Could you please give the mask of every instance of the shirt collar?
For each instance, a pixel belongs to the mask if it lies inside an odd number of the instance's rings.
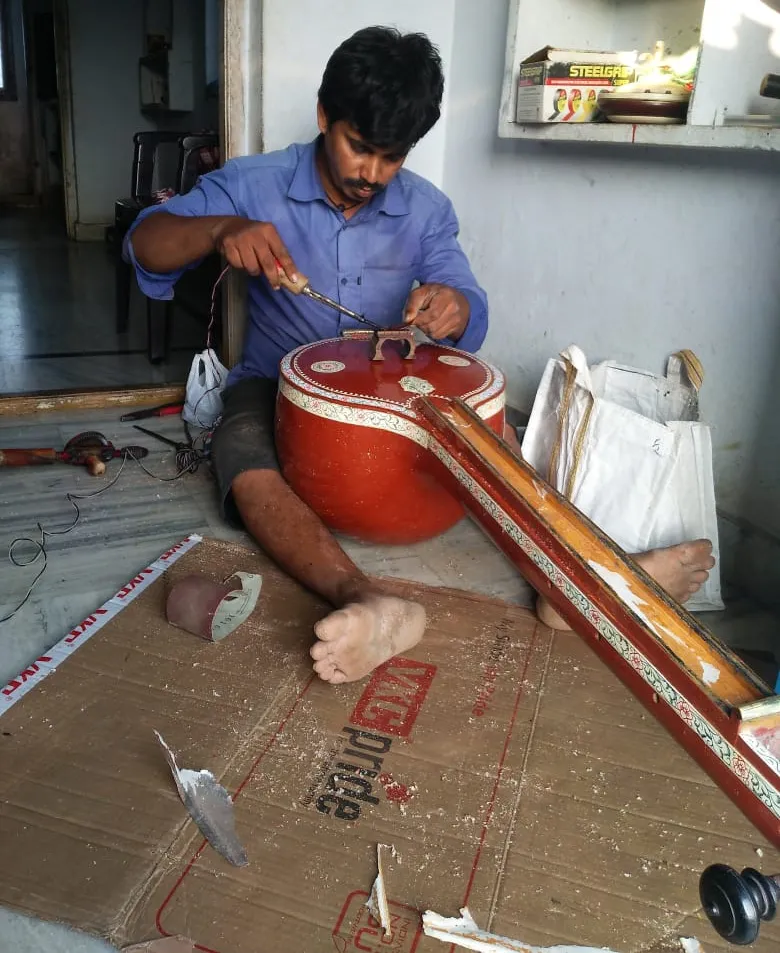
[[[300,153],[297,165],[287,192],[289,198],[299,202],[328,201],[316,165],[316,152],[320,140],[320,136],[303,147]],[[377,213],[381,212],[393,216],[407,215],[410,209],[398,174],[383,192],[369,203],[367,209]]]

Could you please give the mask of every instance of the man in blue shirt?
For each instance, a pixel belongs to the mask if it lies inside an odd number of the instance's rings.
[[[408,152],[439,119],[443,85],[440,56],[425,36],[376,27],[359,31],[335,50],[326,67],[316,106],[320,135],[314,142],[273,153],[231,160],[220,170],[203,177],[192,191],[142,214],[126,246],[142,289],[149,297],[167,298],[183,272],[214,251],[249,274],[249,320],[241,361],[231,372],[224,395],[224,415],[212,443],[214,466],[227,514],[237,515],[266,552],[294,578],[329,601],[335,610],[315,626],[314,668],[322,679],[335,683],[360,679],[392,656],[411,649],[423,635],[426,614],[420,605],[388,595],[356,567],[318,518],[293,492],[279,473],[272,437],[278,363],[293,347],[338,335],[354,323],[315,301],[280,290],[280,266],[294,283],[299,266],[318,290],[384,327],[397,325],[401,317],[433,338],[475,352],[487,334],[487,302],[457,241],[458,223],[450,201],[428,181],[402,168]]]

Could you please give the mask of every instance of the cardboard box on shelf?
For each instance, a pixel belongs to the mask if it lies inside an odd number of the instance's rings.
[[[515,118],[516,123],[579,123],[596,121],[599,117],[598,96],[600,91],[633,82],[636,75],[637,52],[605,52],[559,49],[548,46],[528,57],[521,63],[518,76]]]

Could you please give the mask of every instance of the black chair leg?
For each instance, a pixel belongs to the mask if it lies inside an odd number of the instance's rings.
[[[116,262],[115,271],[115,300],[116,322],[116,332],[121,335],[127,332],[129,325],[130,299],[132,283],[132,266],[119,257]]]
[[[147,299],[147,334],[148,358],[151,364],[157,364],[168,361],[170,352],[170,334],[172,302],[152,299]]]

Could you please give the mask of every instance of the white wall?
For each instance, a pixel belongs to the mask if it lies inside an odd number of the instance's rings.
[[[780,534],[780,505],[774,456],[765,455],[766,416],[775,426],[773,383],[780,354],[780,180],[777,157],[641,150],[628,146],[583,147],[498,140],[495,132],[506,35],[507,0],[456,0],[444,185],[460,216],[464,246],[491,299],[491,326],[484,353],[506,369],[512,403],[529,410],[545,361],[570,343],[580,344],[592,360],[614,358],[659,372],[673,351],[690,347],[702,358],[707,376],[702,393],[703,415],[714,427],[715,464],[719,505],[731,513],[755,518]],[[763,459],[766,485],[758,487],[752,474]]]
[[[780,429],[773,386],[780,368],[780,178],[776,156],[733,154],[498,140],[496,130],[506,37],[508,0],[438,0],[434,3],[340,0],[325,7],[315,0],[264,0],[263,95],[265,147],[268,151],[314,135],[314,97],[327,56],[344,36],[369,23],[397,23],[401,28],[424,30],[440,45],[446,67],[447,88],[444,120],[412,155],[409,165],[445,188],[460,214],[462,243],[491,299],[491,326],[483,353],[507,371],[510,402],[529,411],[545,362],[572,342],[582,346],[592,361],[613,358],[661,373],[668,355],[681,348],[692,348],[704,362],[703,416],[713,427],[718,503],[723,511],[780,536]],[[771,562],[747,537],[744,559],[735,529],[726,542],[734,566]]]
[[[193,1],[201,12],[195,18],[198,30],[195,46],[195,87],[197,110],[193,113],[153,120],[141,113],[139,102],[138,61],[143,51],[143,0],[68,0],[69,16],[75,159],[80,224],[105,224],[114,220],[114,201],[129,194],[131,178],[134,133],[148,129],[199,130],[208,118],[205,100],[205,50],[203,0]]]
[[[113,219],[113,205],[117,199],[129,194],[134,132],[155,128],[139,111],[138,60],[142,51],[143,3],[130,0],[113,0],[109,5],[102,0],[68,0],[69,17],[74,144],[79,216],[80,224],[107,223]]]
[[[327,3],[317,0],[263,0],[263,118],[265,151],[287,147],[292,142],[307,142],[316,135],[316,96],[327,59],[339,44],[358,29],[374,25],[395,26],[405,32],[425,32],[439,48],[447,74],[449,70],[453,35],[455,0],[333,0]],[[441,120],[426,138],[412,150],[407,166],[441,187],[444,171],[444,153],[448,98],[446,92]]]

